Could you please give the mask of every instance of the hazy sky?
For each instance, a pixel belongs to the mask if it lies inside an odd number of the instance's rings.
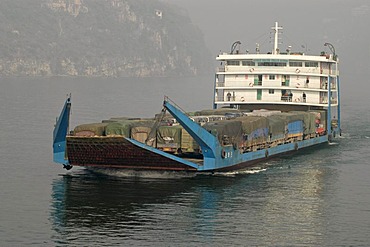
[[[254,44],[262,34],[268,34],[275,21],[278,21],[284,28],[282,40],[282,46],[289,44],[293,46],[302,43],[306,43],[316,49],[320,49],[319,44],[329,41],[334,44],[338,44],[343,41],[344,35],[351,35],[351,33],[358,31],[356,26],[362,24],[364,19],[368,21],[364,27],[370,24],[370,0],[308,0],[304,1],[296,0],[209,0],[164,0],[176,4],[187,10],[194,24],[200,27],[205,35],[206,41],[212,51],[217,51],[222,48],[227,49],[234,40],[241,40],[245,45],[254,47]],[[367,30],[362,30],[363,35],[368,35]]]
[[[205,42],[215,58],[220,50],[229,51],[233,42],[239,39],[242,43],[241,50],[254,51],[256,43],[261,43],[261,52],[268,52],[273,48],[270,39],[270,31],[276,20],[284,28],[281,37],[280,49],[284,51],[290,44],[293,51],[301,51],[313,54],[318,54],[322,51],[330,51],[322,45],[326,42],[333,44],[340,59],[341,81],[344,81],[342,86],[351,90],[353,84],[370,89],[367,85],[368,78],[370,78],[370,31],[370,0],[364,0],[247,0],[163,0],[177,5],[186,10],[191,18],[193,23],[201,29],[204,34]]]

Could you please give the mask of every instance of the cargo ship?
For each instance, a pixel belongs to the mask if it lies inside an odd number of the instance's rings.
[[[292,152],[315,145],[331,142],[333,138],[341,134],[340,119],[340,104],[338,58],[332,44],[325,43],[331,52],[322,52],[317,55],[310,55],[300,52],[293,52],[290,46],[282,53],[279,48],[279,36],[283,28],[276,23],[272,29],[274,36],[274,44],[271,51],[262,54],[258,43],[254,53],[240,51],[241,42],[237,41],[232,44],[230,52],[220,53],[216,59],[220,64],[215,75],[213,109],[190,112],[185,112],[166,96],[164,99],[162,112],[150,119],[134,118],[113,118],[94,123],[78,125],[73,130],[69,130],[69,122],[72,98],[68,97],[55,125],[53,143],[54,161],[61,164],[67,169],[77,166],[92,168],[123,169],[140,171],[226,172],[256,166],[259,162],[284,153]]]

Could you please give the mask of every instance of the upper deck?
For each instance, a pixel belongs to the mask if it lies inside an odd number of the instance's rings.
[[[294,106],[305,107],[315,107],[324,108],[338,105],[338,79],[339,75],[338,64],[338,59],[334,52],[333,54],[323,53],[319,55],[306,55],[302,53],[295,53],[287,49],[286,53],[280,53],[277,43],[277,33],[281,28],[276,25],[274,28],[275,32],[275,39],[274,50],[266,54],[260,53],[257,46],[255,54],[241,53],[237,47],[241,42],[235,42],[230,53],[223,53],[217,56],[216,60],[220,62],[220,67],[216,70],[215,93],[214,101],[215,107],[219,106],[228,105],[237,106],[242,108],[248,105],[259,105],[263,107],[270,105],[287,105],[294,109]]]

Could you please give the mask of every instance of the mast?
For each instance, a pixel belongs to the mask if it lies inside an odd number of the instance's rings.
[[[276,55],[276,54],[280,53],[278,51],[278,38],[279,30],[282,30],[283,28],[278,26],[278,22],[275,22],[275,27],[272,27],[272,29],[273,29],[275,33],[274,38],[274,48],[272,52],[272,54]]]

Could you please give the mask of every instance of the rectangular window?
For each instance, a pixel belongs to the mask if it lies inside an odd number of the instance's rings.
[[[274,94],[274,89],[269,89],[269,94]]]
[[[258,66],[274,67],[285,67],[286,65],[286,63],[284,62],[260,62],[259,61]]]
[[[254,61],[250,60],[245,60],[243,61],[242,62],[242,66],[255,66],[255,65]]]
[[[302,67],[302,61],[289,61],[289,66],[292,67]]]
[[[227,60],[227,65],[232,66],[239,66],[240,65],[240,61],[234,60],[229,60],[228,62]]]
[[[288,60],[278,59],[256,59],[253,61],[257,62],[258,66],[278,67],[283,67],[287,66]]]
[[[306,62],[305,63],[305,67],[318,67],[318,62],[310,61]]]
[[[275,80],[275,75],[269,75],[269,80]]]

